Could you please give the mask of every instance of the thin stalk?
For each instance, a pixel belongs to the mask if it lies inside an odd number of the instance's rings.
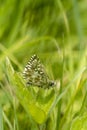
[[[79,111],[79,112],[81,115],[84,110],[85,104],[87,100],[87,90],[86,93],[83,99],[82,105]]]
[[[60,122],[59,124],[61,116],[61,110],[62,100],[61,98],[57,105],[58,109],[57,114],[57,119],[56,126],[56,130],[59,130],[59,126]],[[60,82],[60,87],[59,94],[63,93],[62,92],[63,82],[63,78],[64,66],[64,49],[63,52],[63,57],[62,66],[62,70]]]

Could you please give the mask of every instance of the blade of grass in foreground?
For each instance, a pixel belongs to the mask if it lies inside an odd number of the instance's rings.
[[[9,130],[14,130],[12,125],[10,121],[4,112],[3,111],[3,116],[4,120],[7,124],[9,128]]]
[[[4,130],[3,125],[3,113],[1,105],[0,106],[0,130]]]
[[[56,130],[59,130],[59,127],[61,115],[61,110],[62,100],[61,98],[57,105],[57,110],[58,108],[57,113],[57,119],[56,126]],[[60,86],[59,94],[63,93],[62,92],[63,84],[63,80],[64,66],[64,59],[65,61],[64,56],[64,49],[63,52],[63,57],[61,65],[62,63],[62,70],[60,82],[61,85]]]

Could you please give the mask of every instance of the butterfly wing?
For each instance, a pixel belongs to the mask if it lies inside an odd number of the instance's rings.
[[[47,85],[49,79],[47,74],[46,74],[45,70],[38,57],[36,56],[38,55],[33,55],[30,60],[27,64],[25,68],[23,73],[23,77],[24,77],[28,85],[30,85],[42,87],[46,85]]]

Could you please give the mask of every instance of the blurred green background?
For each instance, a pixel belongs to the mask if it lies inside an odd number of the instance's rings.
[[[87,39],[87,1],[85,0],[43,0],[45,1],[39,0],[0,0],[0,130],[52,130],[77,130],[79,126],[79,130],[87,130],[86,122],[87,118],[83,116],[87,115],[87,99],[86,95],[87,87],[86,89],[87,75],[86,69],[87,63],[87,47],[86,43]],[[18,98],[12,93],[11,88],[12,86],[8,80],[8,77],[6,73],[6,68],[5,64],[6,60],[6,57],[8,57],[15,71],[19,72],[23,72],[25,65],[33,54],[37,54],[40,58],[41,62],[43,63],[50,78],[57,82],[58,94],[60,95],[67,90],[66,94],[62,98],[56,105],[50,115],[44,123],[39,126],[36,122],[29,118],[24,109],[21,105],[20,101],[17,100],[14,107],[14,98]],[[81,121],[84,123],[80,126]],[[68,90],[67,89],[68,86],[70,86]]]

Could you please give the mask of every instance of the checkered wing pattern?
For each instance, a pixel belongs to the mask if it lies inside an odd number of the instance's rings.
[[[33,55],[25,67],[25,68],[23,72],[23,76],[26,81],[27,85],[33,86],[44,87],[49,88],[50,86],[54,86],[54,82],[50,80],[49,79],[49,78],[46,72],[45,71],[45,70],[39,59],[37,55]]]

